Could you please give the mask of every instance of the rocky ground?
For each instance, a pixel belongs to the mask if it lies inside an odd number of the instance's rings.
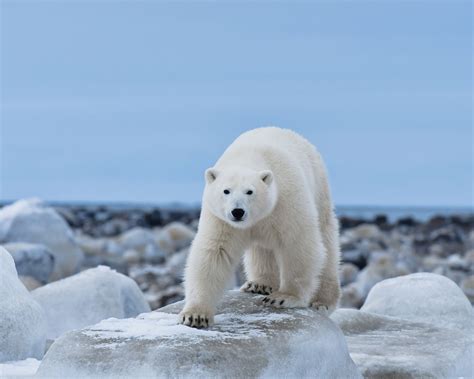
[[[182,277],[185,261],[198,224],[199,209],[127,208],[99,206],[57,206],[44,208],[42,215],[30,214],[30,219],[47,219],[49,232],[41,236],[37,230],[28,230],[28,216],[18,217],[24,219],[4,237],[3,245],[14,257],[19,274],[27,288],[34,289],[50,281],[89,268],[104,264],[132,278],[143,292],[152,309],[183,299]],[[439,215],[422,222],[411,217],[390,221],[386,215],[378,215],[371,219],[359,219],[340,216],[342,261],[340,274],[343,291],[341,307],[360,308],[373,285],[384,279],[417,272],[432,272],[447,276],[460,286],[470,300],[474,303],[474,215]],[[241,267],[236,274],[234,285],[242,284],[244,276]],[[51,224],[58,230],[54,238],[44,236],[50,234]],[[64,252],[67,246],[68,259],[54,252],[60,248]],[[65,237],[61,238],[60,234],[70,234],[70,241]],[[5,228],[0,218],[0,231]]]
[[[148,312],[183,299],[182,276],[190,245],[195,235],[199,214],[198,209],[129,209],[113,207],[50,206],[34,199],[19,201],[0,209],[0,358],[0,373],[35,372],[45,352],[52,346],[56,346],[38,372],[47,375],[63,366],[58,363],[71,359],[76,363],[77,351],[63,357],[68,351],[61,348],[70,331],[81,330],[110,318],[127,319],[127,336],[118,343],[126,350],[139,333],[146,340],[153,337],[161,340],[177,333],[187,340],[191,329],[175,325],[172,317]],[[340,216],[342,258],[340,275],[343,288],[341,307],[361,310],[339,310],[322,333],[338,333],[336,323],[344,333],[352,361],[345,360],[348,368],[353,360],[361,372],[368,377],[391,371],[415,372],[421,365],[407,356],[403,350],[395,350],[391,365],[387,365],[388,356],[380,360],[378,349],[387,347],[373,345],[373,333],[399,339],[401,345],[413,345],[409,356],[420,350],[418,344],[431,344],[431,352],[420,357],[427,376],[436,365],[438,372],[456,372],[465,369],[464,351],[470,342],[463,339],[460,331],[453,332],[454,325],[442,325],[446,307],[452,310],[450,320],[462,314],[462,321],[471,323],[474,298],[474,215],[439,215],[422,222],[413,218],[404,218],[392,221],[385,215],[374,216],[372,220]],[[243,347],[254,342],[271,345],[277,329],[279,334],[286,323],[258,316],[241,337],[233,323],[238,317],[231,301],[228,316],[221,316],[236,338],[244,339]],[[440,340],[450,346],[451,356],[446,355],[440,343],[423,340],[426,330],[432,330],[436,323]],[[84,342],[84,354],[94,356],[98,351],[88,348],[95,343],[78,334],[77,346]],[[393,282],[387,279],[418,272],[434,273],[442,276],[404,276]],[[241,267],[235,275],[232,287],[240,285],[245,278]],[[324,358],[321,364],[331,370],[340,365]],[[298,330],[306,337],[311,328],[302,324]],[[340,333],[340,349],[347,351],[346,343]],[[175,347],[164,344],[165,353],[170,355]],[[218,331],[201,335],[212,340]],[[423,299],[428,293],[440,293],[432,299]],[[112,347],[100,341],[99,347],[107,350]],[[159,329],[152,335],[148,332],[152,326]],[[290,310],[283,317],[296,317]],[[115,329],[124,325],[111,321]],[[261,331],[271,325],[268,334]],[[146,322],[136,318],[140,313]],[[242,361],[247,359],[243,350]]]

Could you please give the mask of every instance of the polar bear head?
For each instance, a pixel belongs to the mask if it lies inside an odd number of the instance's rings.
[[[206,187],[204,193],[203,201],[214,215],[234,227],[243,229],[248,228],[254,225],[259,221],[268,216],[273,210],[277,201],[277,190],[275,181],[272,172],[268,170],[258,171],[246,168],[238,167],[232,167],[223,169],[211,168],[205,171]]]

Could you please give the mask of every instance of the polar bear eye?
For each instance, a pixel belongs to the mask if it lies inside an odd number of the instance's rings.
[[[252,195],[253,193],[253,191],[251,190],[249,190],[245,193],[248,195]]]
[[[227,189],[226,189],[222,192],[225,192],[223,193],[227,195],[230,194],[230,191]]]

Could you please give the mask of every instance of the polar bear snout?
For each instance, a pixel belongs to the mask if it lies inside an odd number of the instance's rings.
[[[244,209],[240,208],[234,208],[231,212],[232,215],[234,219],[233,221],[242,221],[245,214],[245,213]]]

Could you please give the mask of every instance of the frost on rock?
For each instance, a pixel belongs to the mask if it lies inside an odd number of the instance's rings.
[[[25,242],[41,244],[49,248],[53,254],[55,259],[55,265],[54,270],[49,279],[54,280],[71,275],[77,272],[83,259],[83,255],[74,238],[72,231],[64,220],[53,208],[45,206],[38,199],[30,199],[26,200],[21,200],[11,205],[3,207],[0,211],[0,243],[13,242]]]
[[[178,313],[183,307],[183,302],[176,303],[154,312],[143,314],[134,319],[109,319],[79,331],[68,333],[58,338],[48,351],[38,371],[39,377],[98,377],[103,378],[124,377],[194,378],[232,377],[253,378],[278,378],[283,377],[316,378],[342,377],[347,378],[361,378],[349,355],[346,343],[340,329],[327,317],[311,309],[273,310],[259,304],[260,297],[232,291],[227,293],[218,310],[214,326],[209,329],[194,329],[178,324]]]
[[[149,306],[137,285],[133,280],[104,266],[96,268],[87,270],[75,275],[46,285],[31,292],[34,298],[44,309],[47,315],[48,323],[47,337],[52,340],[64,332],[94,324],[109,317],[123,318],[132,317],[150,310]]]
[[[30,357],[41,358],[44,352],[46,337],[46,323],[44,311],[31,295],[18,278],[13,259],[9,253],[0,245],[0,362],[24,359]]]
[[[342,329],[347,339],[351,356],[361,371],[365,378],[393,377],[418,378],[472,377],[473,369],[472,357],[473,349],[473,310],[468,300],[456,284],[443,276],[427,273],[419,273],[386,280],[377,284],[371,291],[361,311],[345,309],[338,309],[331,317]]]

